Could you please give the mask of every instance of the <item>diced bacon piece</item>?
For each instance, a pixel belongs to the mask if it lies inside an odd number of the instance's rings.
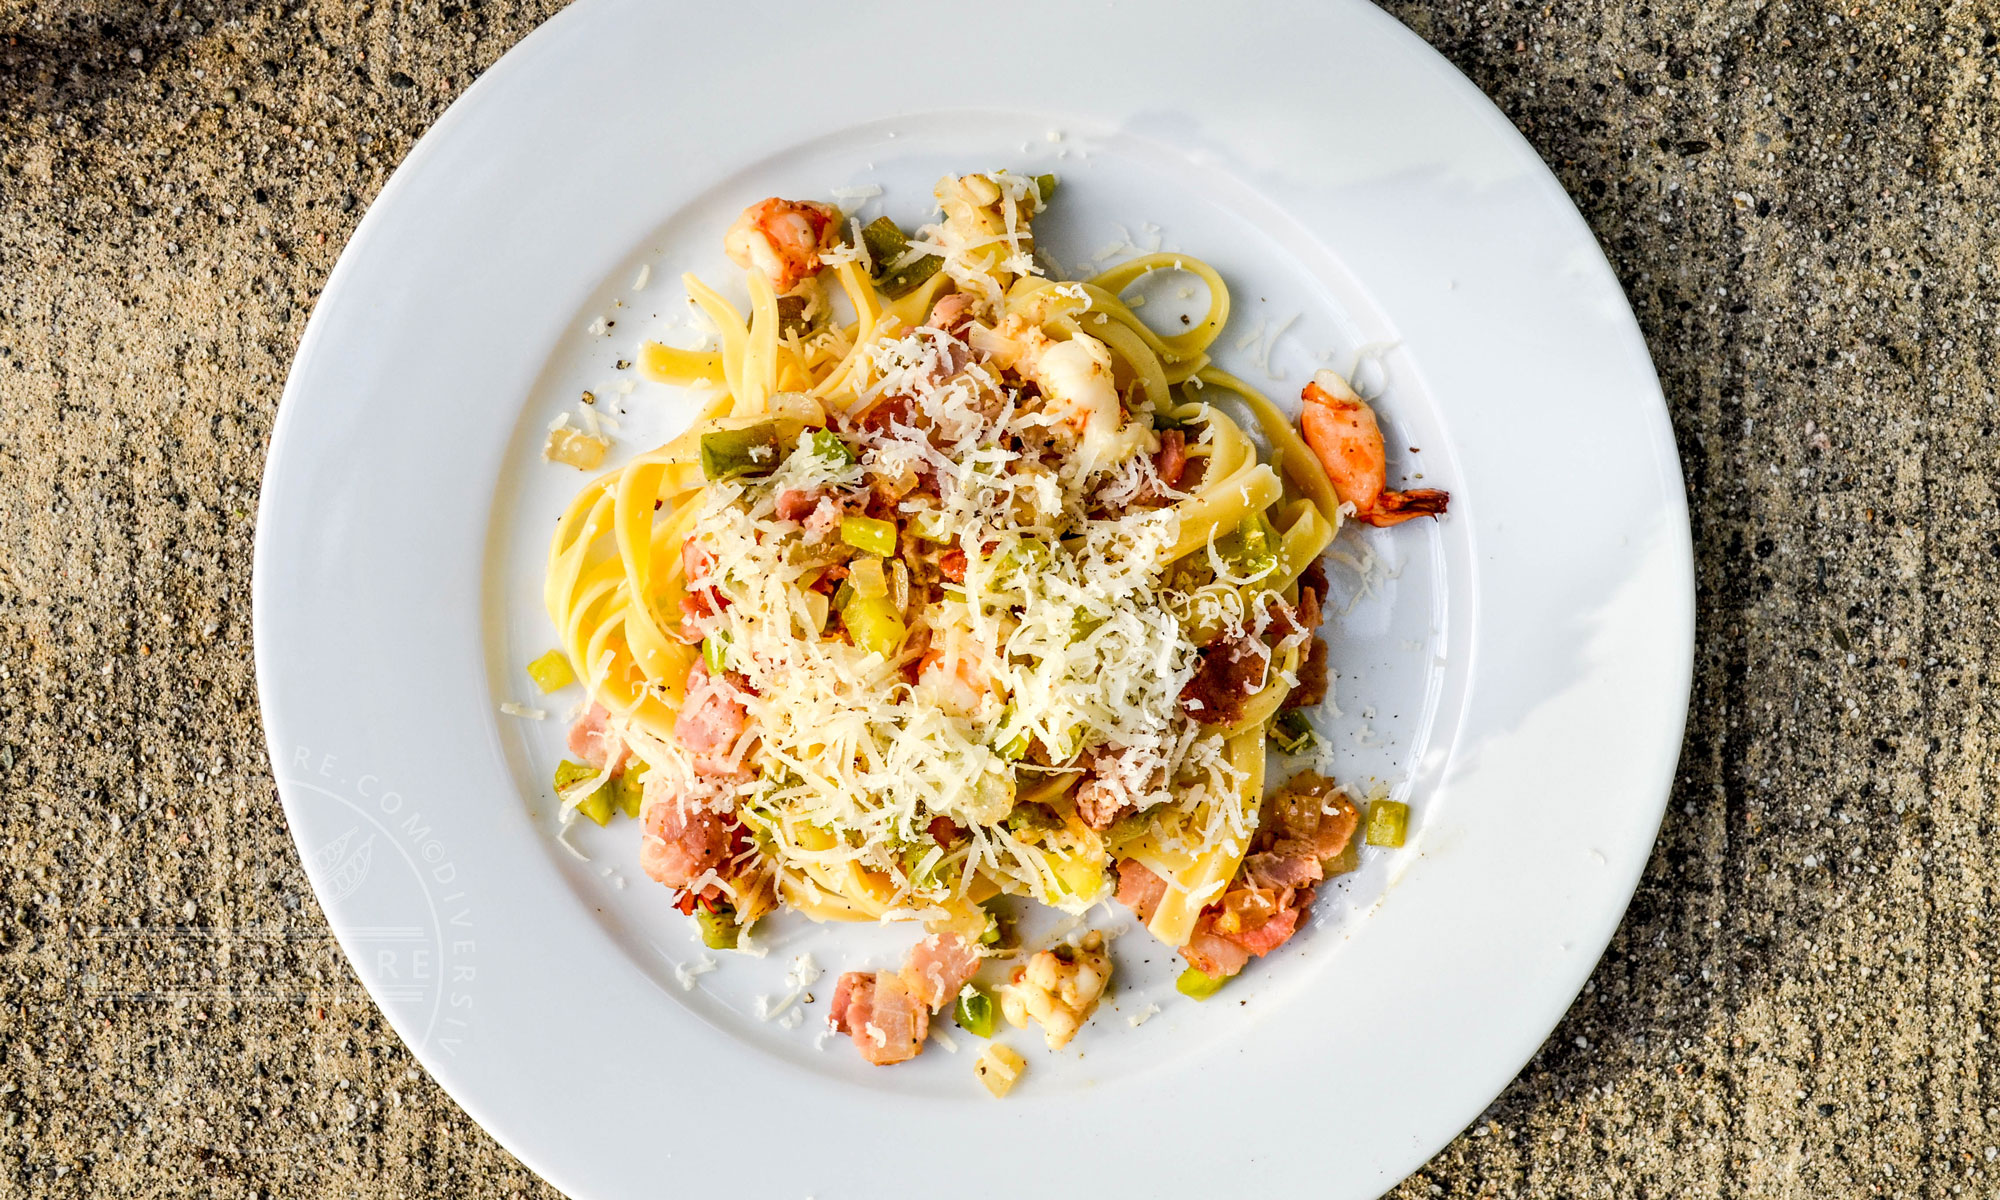
[[[1149,922],[1167,890],[1167,883],[1145,866],[1134,860],[1126,859],[1118,863],[1119,880],[1114,899],[1130,908],[1145,922]]]
[[[1315,851],[1322,861],[1337,857],[1343,853],[1359,826],[1360,814],[1358,806],[1342,791],[1323,800],[1319,824],[1313,838]]]
[[[873,1065],[890,1065],[911,1059],[921,1052],[928,1030],[930,1010],[900,976],[886,971],[869,976],[870,984],[849,983],[850,976],[843,976],[840,984],[848,987],[847,1003],[841,1008],[841,1023],[865,1059]]]
[[[946,580],[955,583],[963,583],[968,563],[967,556],[962,548],[954,546],[943,551],[939,557],[939,570]]]
[[[875,974],[871,972],[845,972],[839,978],[830,1004],[829,1024],[836,1032],[850,1034],[869,1019],[875,982]]]
[[[733,766],[725,760],[745,730],[747,711],[726,679],[718,679],[709,674],[705,662],[697,660],[689,672],[685,704],[675,720],[674,736],[695,759],[696,771],[705,774],[729,774]]]
[[[1176,487],[1185,471],[1188,462],[1184,432],[1180,430],[1165,430],[1160,433],[1161,448],[1154,456],[1155,471],[1161,482],[1169,488]]]
[[[1323,878],[1321,859],[1313,842],[1292,840],[1278,842],[1271,850],[1250,854],[1243,864],[1244,877],[1251,886],[1275,891],[1311,886]]]
[[[699,586],[707,581],[714,565],[714,558],[695,535],[690,535],[683,541],[682,554],[682,566],[685,579],[690,588]]]
[[[1257,691],[1265,678],[1270,659],[1266,647],[1254,638],[1245,637],[1217,641],[1199,651],[1199,666],[1180,694],[1181,705],[1192,719],[1207,725],[1230,725],[1240,717],[1245,701]]]
[[[708,871],[724,872],[730,861],[734,843],[734,819],[696,805],[687,804],[680,797],[665,797],[648,803],[644,809],[640,865],[649,877],[671,888],[684,888]]]
[[[976,947],[957,934],[947,932],[929,936],[917,943],[901,973],[906,984],[933,1011],[943,1010],[972,978],[979,968],[980,958]]]
[[[927,825],[927,834],[941,847],[948,847],[960,838],[963,833],[962,828],[950,818],[941,815],[933,818]]]
[[[1360,821],[1359,808],[1343,790],[1324,777],[1308,772],[1297,776],[1271,798],[1263,828],[1259,832],[1259,848],[1280,849],[1277,843],[1294,842],[1308,843],[1321,862],[1341,855]]]
[[[1240,972],[1250,957],[1250,952],[1238,942],[1216,933],[1212,925],[1213,918],[1210,914],[1199,921],[1188,944],[1181,949],[1182,954],[1193,967],[1212,978],[1231,977]]]
[[[804,519],[805,532],[813,539],[824,539],[837,529],[846,511],[839,500],[829,496],[820,498],[814,508]]]
[[[790,521],[802,521],[818,507],[822,498],[817,493],[798,489],[788,489],[778,492],[775,498],[775,512],[778,519]]]
[[[1229,939],[1252,955],[1261,957],[1276,949],[1290,939],[1297,928],[1303,912],[1303,906],[1282,909],[1256,928],[1230,935]],[[1305,904],[1310,902],[1311,893],[1307,890]]]
[[[608,767],[613,774],[618,773],[629,755],[629,749],[618,735],[608,729],[608,710],[601,705],[593,703],[588,710],[571,728],[568,735],[568,747],[577,758],[588,765],[601,769]]]
[[[948,334],[955,334],[972,320],[972,298],[966,293],[954,292],[940,297],[933,305],[927,321],[928,326]]]

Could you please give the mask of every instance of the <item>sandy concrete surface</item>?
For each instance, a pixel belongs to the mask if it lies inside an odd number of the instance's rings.
[[[1633,908],[1585,995],[1509,1090],[1396,1197],[2000,1196],[1994,957],[1995,605],[2000,589],[1995,380],[2000,368],[2000,8],[1993,3],[1664,0],[1534,3],[1398,0],[1390,8],[1473,78],[1551,163],[1611,256],[1659,364],[1686,468],[1700,571],[1700,634],[1692,719],[1666,827]],[[559,5],[472,0],[443,3],[0,0],[0,933],[0,1196],[551,1196],[416,1068],[329,940],[277,807],[256,715],[247,591],[262,458],[283,375],[336,254],[394,166],[459,91]],[[1547,461],[1550,522],[1578,503]]]

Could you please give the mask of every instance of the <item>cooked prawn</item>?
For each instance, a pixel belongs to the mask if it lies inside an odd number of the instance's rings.
[[[821,264],[819,253],[828,233],[839,221],[838,211],[822,203],[791,201],[772,196],[746,208],[724,237],[725,252],[739,267],[761,271],[779,293],[786,293],[819,271]]]
[[[1084,475],[1109,467],[1140,452],[1151,453],[1158,448],[1148,431],[1137,423],[1128,421],[1116,387],[1110,350],[1101,340],[1079,332],[1064,340],[1054,340],[1016,313],[988,332],[975,326],[973,346],[989,354],[997,365],[1012,370],[1037,385],[1043,409],[1076,437],[1078,452],[1075,459]]]
[[[1449,496],[1445,491],[1429,489],[1398,491],[1387,490],[1384,441],[1373,409],[1335,372],[1322,370],[1303,388],[1300,426],[1305,440],[1323,466],[1339,499],[1353,506],[1355,520],[1379,527],[1392,526],[1417,516],[1445,514]]]

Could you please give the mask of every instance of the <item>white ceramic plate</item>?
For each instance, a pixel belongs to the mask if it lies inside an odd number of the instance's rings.
[[[1011,1193],[1032,1173],[1039,1195],[1240,1194],[1244,1176],[1333,1196],[1375,1196],[1422,1162],[1491,1100],[1557,1022],[1612,933],[1652,847],[1679,745],[1692,661],[1692,563],[1678,461],[1643,342],[1592,237],[1536,156],[1478,93],[1410,33],[1370,6],[1012,5],[1005,18],[958,6],[835,5],[790,22],[746,6],[585,0],[527,39],[463,97],[411,154],[351,242],[313,316],[279,414],[260,512],[255,583],[257,660],[268,738],[292,830],[334,931],[389,1019],[441,1083],[515,1154],[572,1195],[871,1195],[935,1184],[973,1195]],[[539,569],[555,515],[585,476],[540,461],[541,429],[588,388],[620,419],[618,455],[644,449],[689,420],[689,398],[616,369],[643,336],[688,337],[680,271],[728,282],[719,233],[749,200],[881,186],[857,211],[915,222],[939,173],[1000,167],[1058,173],[1063,186],[1037,237],[1072,274],[1122,242],[1199,254],[1225,274],[1237,300],[1222,363],[1287,402],[1314,367],[1361,357],[1392,435],[1392,475],[1452,491],[1448,520],[1342,534],[1341,551],[1382,560],[1329,630],[1340,682],[1322,723],[1342,779],[1384,782],[1415,808],[1412,842],[1326,892],[1306,932],[1202,1006],[1172,994],[1170,957],[1140,930],[1116,942],[1119,988],[1082,1037],[1058,1055],[1015,1032],[1031,1074],[1004,1105],[973,1084],[969,1036],[896,1069],[868,1069],[841,1040],[817,1049],[830,975],[791,1019],[768,1010],[801,952],[829,968],[893,963],[915,933],[773,923],[765,959],[732,959],[683,987],[704,951],[640,872],[632,824],[572,831],[586,862],[557,845],[548,782],[574,692],[539,701],[520,668],[554,641],[539,607]],[[499,714],[510,699],[552,709],[541,724]],[[1170,286],[1144,312],[1170,314]]]

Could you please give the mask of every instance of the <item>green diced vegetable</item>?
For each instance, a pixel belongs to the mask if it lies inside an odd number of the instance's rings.
[[[780,457],[777,431],[774,424],[767,422],[746,428],[718,430],[703,434],[698,445],[703,475],[712,482],[745,475],[766,475],[777,466]]]
[[[1198,1001],[1203,1000],[1214,994],[1228,982],[1230,976],[1213,977],[1206,974],[1197,969],[1190,967],[1179,976],[1176,983],[1176,988],[1180,993]]]
[[[1025,802],[1016,805],[1005,819],[1005,825],[1010,831],[1017,832],[1034,829],[1051,829],[1061,827],[1062,821],[1055,811],[1046,805],[1036,802]]]
[[[1108,845],[1117,846],[1135,839],[1147,833],[1151,827],[1155,810],[1158,806],[1126,814],[1114,821],[1105,834],[1105,839]]]
[[[575,675],[564,653],[558,649],[553,649],[528,664],[527,671],[541,692],[552,693],[574,682]]]
[[[719,632],[703,639],[701,646],[701,651],[703,662],[712,676],[724,674],[729,636],[726,632]]]
[[[895,524],[888,520],[858,516],[843,517],[840,526],[840,539],[846,544],[868,553],[886,558],[894,555],[897,545],[897,532]]]
[[[854,644],[864,650],[890,656],[902,642],[906,628],[901,616],[895,611],[886,597],[864,598],[857,597],[842,610],[842,619]]]
[[[645,771],[634,762],[628,762],[626,769],[611,782],[610,789],[617,807],[629,818],[638,818],[643,799],[643,783]]]
[[[1028,752],[1033,736],[1027,729],[1013,729],[1015,713],[1013,704],[1009,702],[1003,711],[994,745],[995,752],[1006,761],[1018,761]]]
[[[1406,838],[1410,808],[1405,803],[1383,799],[1369,802],[1366,820],[1366,841],[1368,845],[1393,848],[1402,846]]]
[[[878,275],[884,271],[890,263],[907,251],[909,246],[908,238],[889,216],[879,217],[861,229],[862,242]]]
[[[576,810],[602,826],[608,823],[612,812],[611,784],[607,783],[599,786],[575,806]],[[598,774],[598,769],[582,763],[565,760],[559,763],[554,775],[554,788],[560,798],[573,786]]]
[[[720,950],[738,948],[741,926],[736,922],[734,911],[725,905],[713,913],[697,904],[695,913],[703,943],[707,948]]]
[[[576,806],[575,810],[601,826],[608,824],[613,812],[613,799],[610,785],[599,787]]]
[[[1294,709],[1281,712],[1271,726],[1271,737],[1285,753],[1296,755],[1309,747],[1315,736],[1302,711]]]
[[[1045,205],[1051,200],[1058,186],[1058,180],[1055,175],[1046,173],[1033,176],[1040,202]]]
[[[777,307],[780,320],[780,336],[795,336],[803,337],[810,333],[813,324],[805,315],[807,301],[805,297],[796,295],[785,295],[777,298]]]
[[[1262,578],[1277,567],[1281,545],[1280,535],[1260,508],[1245,516],[1227,547],[1217,547],[1235,573],[1249,579]]]
[[[844,466],[852,465],[857,461],[854,453],[844,440],[831,430],[815,428],[809,436],[807,445],[810,453],[833,464]]]
[[[563,759],[558,765],[554,774],[554,787],[559,794],[570,786],[582,780],[590,778],[598,773],[597,769],[585,764]]]
[[[988,993],[975,985],[968,985],[967,990],[961,992],[953,1008],[954,1021],[967,1032],[981,1038],[991,1039],[996,1029],[996,1006]]]
[[[911,249],[909,240],[890,218],[880,217],[862,229],[862,239],[876,270],[874,281],[878,289],[891,298],[898,298],[914,290],[942,267],[942,259],[934,254],[926,254],[897,269],[891,269]]]

